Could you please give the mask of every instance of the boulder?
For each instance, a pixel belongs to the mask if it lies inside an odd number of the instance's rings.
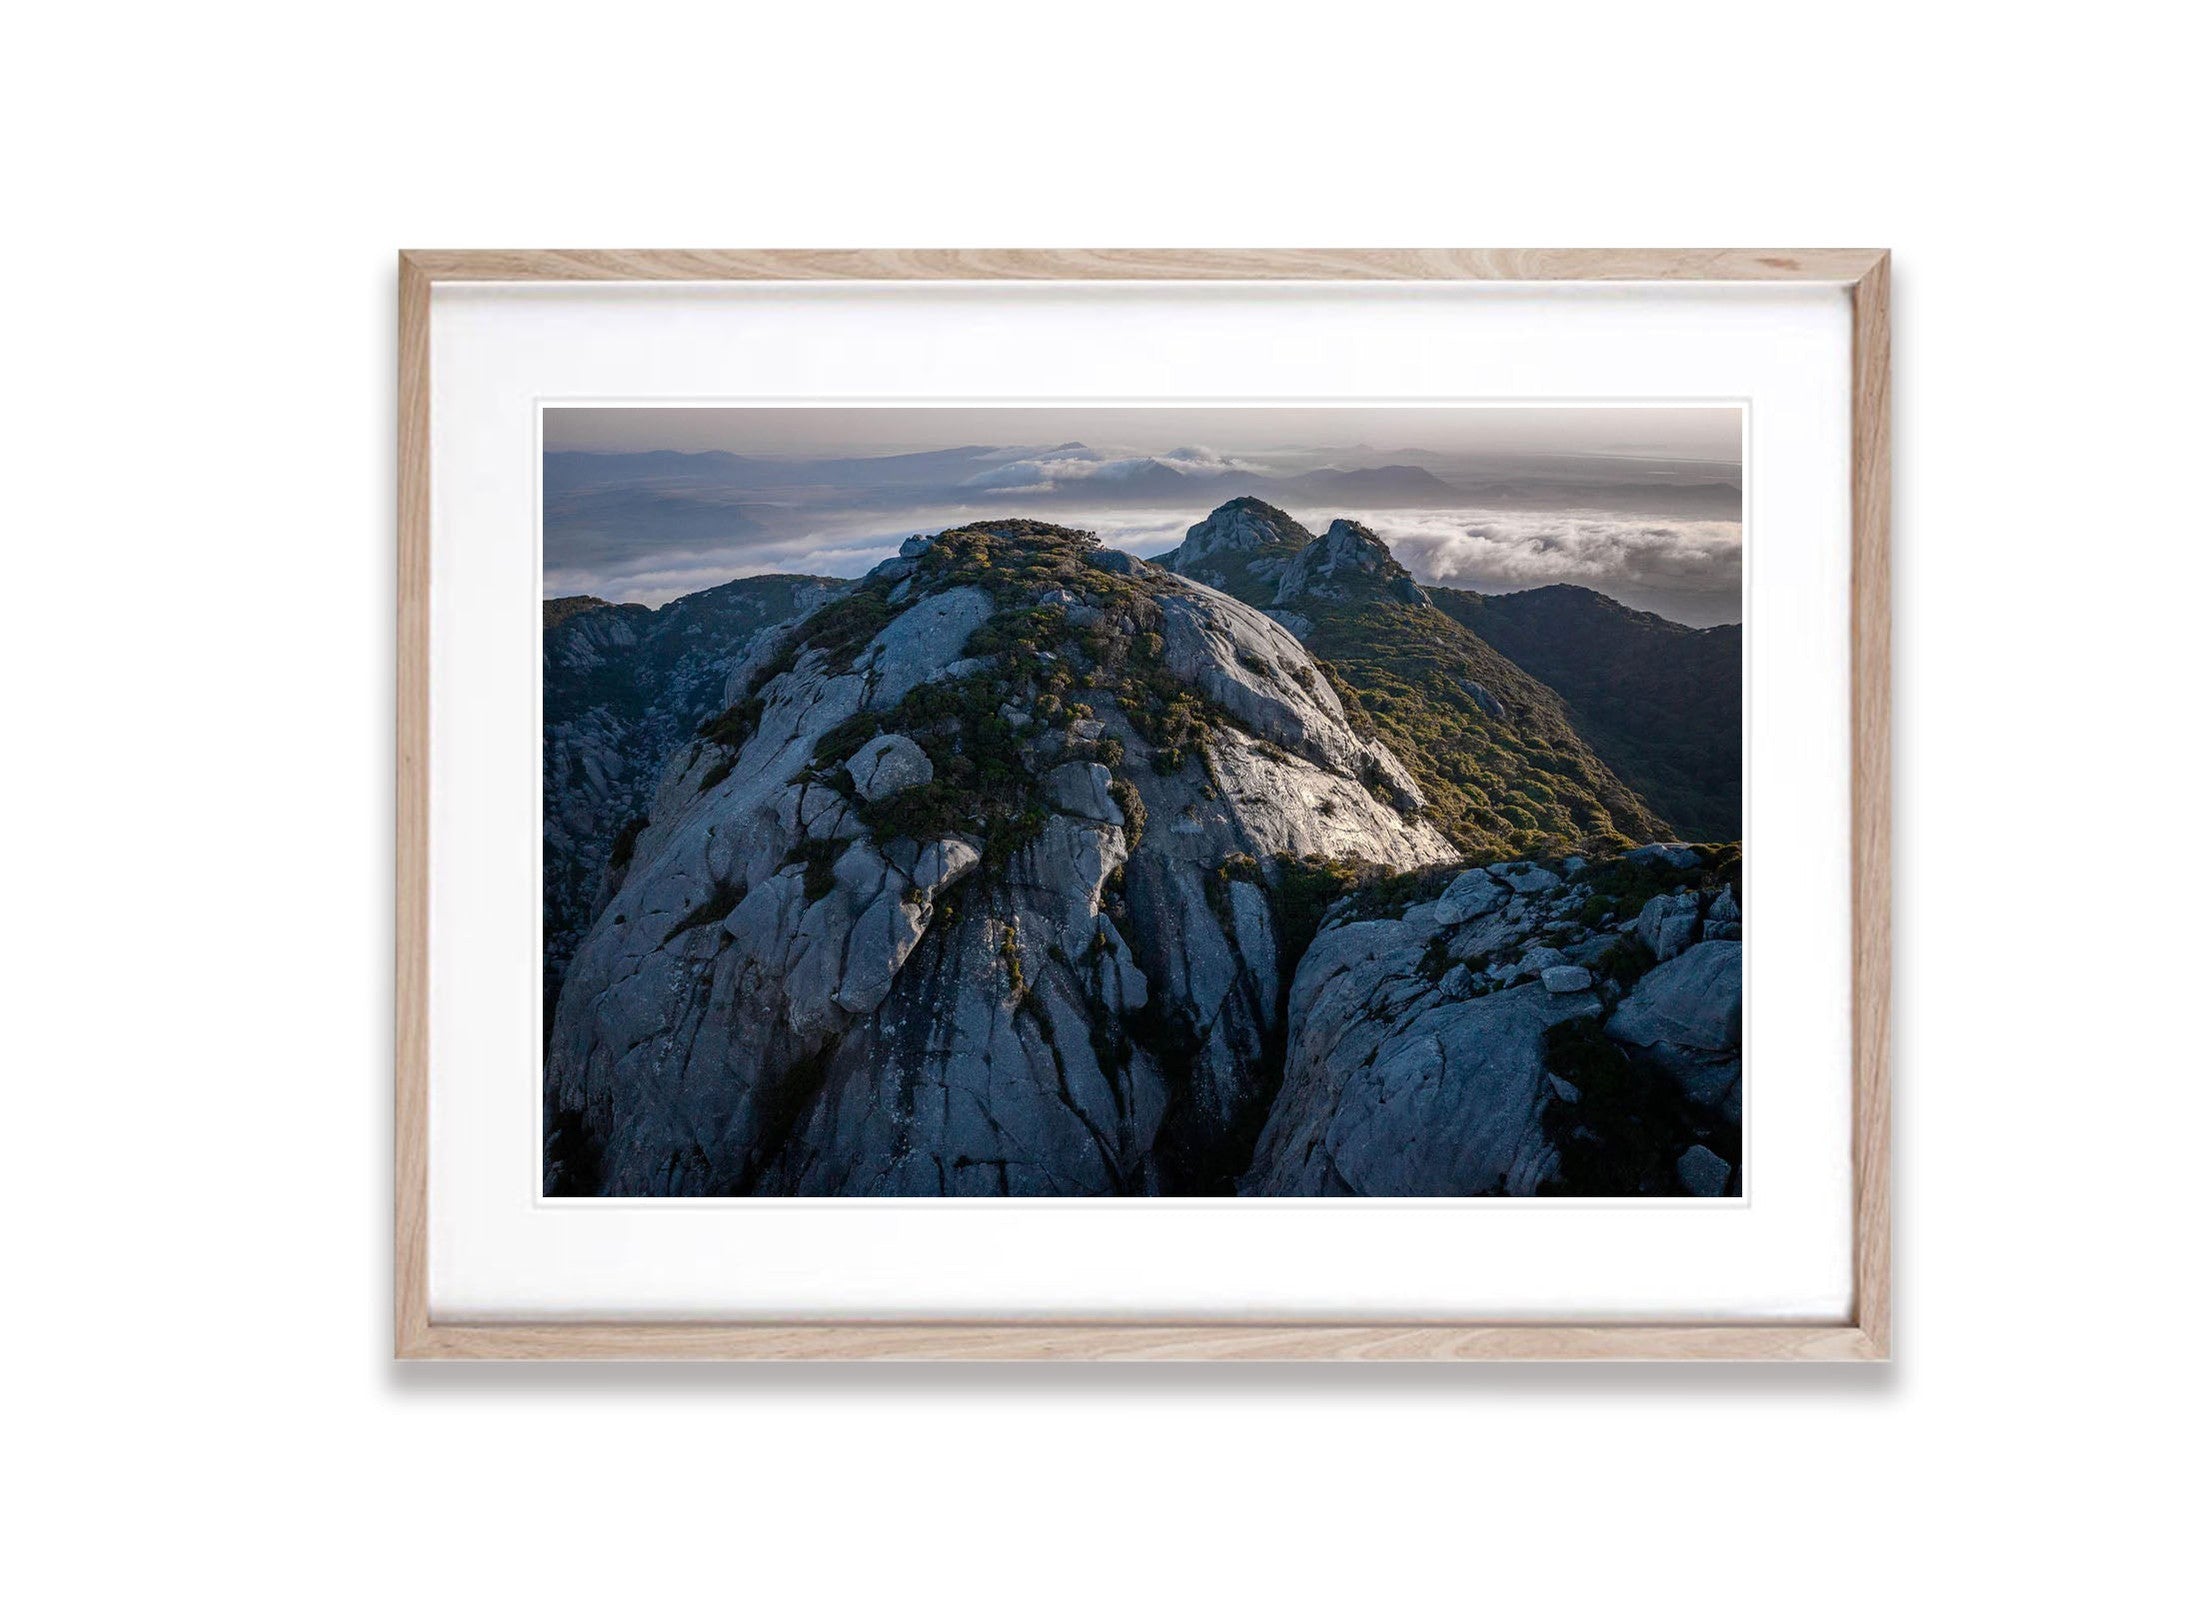
[[[1700,863],[1696,851],[1677,844],[1660,843],[1643,846],[1627,852],[1626,859],[1637,864],[1661,864],[1680,870],[1692,868]]]
[[[1545,988],[1554,995],[1588,991],[1594,984],[1593,974],[1586,968],[1575,965],[1556,965],[1543,968],[1541,975]]]
[[[1071,761],[1047,773],[1042,784],[1042,792],[1048,803],[1063,813],[1116,826],[1122,826],[1125,818],[1110,792],[1112,778],[1109,768],[1097,762]]]
[[[1548,893],[1562,886],[1561,878],[1531,862],[1512,862],[1489,867],[1489,871],[1509,884],[1515,893],[1526,894]]]
[[[842,964],[839,988],[834,997],[840,1008],[852,1015],[866,1015],[877,1009],[891,987],[892,981],[926,929],[925,913],[896,893],[878,893],[850,931]]]
[[[1671,960],[1695,942],[1698,929],[1697,895],[1686,892],[1652,898],[1646,903],[1635,924],[1636,935],[1660,963]]]
[[[899,792],[931,782],[935,774],[931,761],[914,741],[900,734],[879,734],[863,745],[846,763],[859,796],[873,803]]]
[[[1494,720],[1508,720],[1508,713],[1498,697],[1479,684],[1471,681],[1465,681],[1459,685],[1468,698],[1487,716]]]
[[[1089,564],[1103,571],[1127,577],[1135,577],[1149,573],[1151,569],[1148,564],[1128,552],[1104,548],[1086,557]]]
[[[1688,1194],[1699,1197],[1715,1197],[1724,1195],[1731,1170],[1731,1164],[1701,1144],[1689,1146],[1677,1161],[1677,1173],[1681,1186]]]
[[[1705,1105],[1719,1104],[1739,1080],[1742,1009],[1742,945],[1731,942],[1700,943],[1650,971],[1618,1004],[1604,1030],[1613,1037],[1640,1050],[1674,1076],[1690,1099]]]
[[[916,887],[923,891],[937,893],[962,878],[978,864],[981,853],[974,845],[958,837],[949,837],[925,844],[916,859],[911,876]]]
[[[1509,897],[1511,891],[1485,868],[1473,868],[1458,874],[1435,903],[1437,923],[1447,926],[1461,925],[1502,906]]]

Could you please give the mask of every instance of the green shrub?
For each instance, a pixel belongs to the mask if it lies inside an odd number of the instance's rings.
[[[804,870],[803,878],[805,897],[811,903],[822,900],[834,887],[834,865],[850,846],[851,840],[803,838],[787,856],[786,865],[801,864]]]
[[[1118,780],[1110,784],[1110,794],[1123,814],[1126,847],[1134,851],[1144,835],[1148,822],[1148,812],[1141,795],[1135,786],[1127,781]]]
[[[879,717],[866,711],[853,716],[820,736],[816,743],[812,765],[820,771],[839,765],[849,759],[875,736],[880,729]]]

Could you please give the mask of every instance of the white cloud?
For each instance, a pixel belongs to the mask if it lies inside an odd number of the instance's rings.
[[[1496,513],[1460,511],[1379,514],[1371,523],[1404,565],[1429,581],[1477,588],[1506,589],[1565,582],[1606,589],[1615,584],[1738,596],[1743,535],[1739,522],[1591,513],[1540,512]]]
[[[1249,462],[1224,456],[1206,447],[1182,447],[1161,456],[1127,453],[1104,455],[1089,448],[1034,453],[966,478],[960,487],[985,492],[1019,488],[1047,489],[1060,482],[1087,480],[1102,482],[1132,480],[1158,466],[1187,477],[1200,478],[1235,472],[1258,472],[1262,469]]]

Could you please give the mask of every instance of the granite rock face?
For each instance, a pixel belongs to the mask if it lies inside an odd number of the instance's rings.
[[[1553,995],[1540,982],[1479,995],[1450,996],[1423,974],[1428,928],[1402,920],[1353,923],[1322,934],[1301,964],[1292,988],[1290,1042],[1283,1086],[1260,1141],[1245,1189],[1253,1194],[1430,1196],[1534,1192],[1553,1160],[1539,1123],[1547,1088],[1542,1039],[1558,1022],[1601,1012],[1594,995]]]
[[[1432,604],[1378,536],[1357,521],[1337,519],[1323,536],[1300,550],[1278,574],[1273,603],[1286,607],[1303,598],[1346,599],[1371,587],[1381,588],[1397,599],[1414,604]]]
[[[544,930],[546,995],[553,1000],[574,950],[619,883],[666,759],[688,741],[696,725],[746,693],[738,678],[758,651],[845,586],[837,579],[768,577],[742,580],[682,598],[658,610],[574,599],[546,601],[543,643]]]
[[[1335,690],[1311,663],[1302,644],[1290,630],[1263,613],[1213,590],[1186,590],[1160,597],[1164,620],[1168,668],[1252,732],[1325,769],[1355,779],[1371,775],[1391,787],[1408,813],[1425,807],[1419,786],[1390,750],[1353,732]]]
[[[1126,583],[1105,611],[1069,585],[1022,596],[945,583],[929,543],[857,591],[885,619],[870,636],[780,634],[737,705],[664,768],[627,868],[571,962],[551,1027],[545,1081],[550,1192],[616,1194],[1097,1194],[1211,1191],[1244,1163],[1280,1066],[1284,990],[1271,864],[1282,853],[1346,849],[1379,868],[1402,870],[1452,858],[1444,838],[1368,787],[1362,773],[1397,768],[1388,751],[1355,735],[1297,639],[1247,607],[1153,568],[1094,568]],[[1060,613],[1094,651],[1137,616],[1166,644],[1149,667],[1214,709],[1197,756],[1164,761],[1103,681],[1071,715],[1027,690],[999,706],[995,733],[951,696],[1003,677],[997,626]],[[1031,810],[972,831],[955,821],[967,799],[933,756],[978,734],[1010,743],[1028,775]],[[897,831],[936,813],[949,829],[928,838]],[[895,721],[922,688],[920,726]],[[1245,666],[1239,648],[1261,650],[1267,673]],[[1054,651],[1022,670],[1051,672]],[[1256,865],[1224,880],[1227,861]]]
[[[1730,1162],[1702,1141],[1725,1144],[1738,1159],[1740,943],[1698,944],[1659,964],[1640,927],[1601,907],[1598,872],[1585,861],[1563,876],[1526,861],[1469,869],[1432,883],[1405,908],[1367,916],[1348,898],[1332,911],[1292,975],[1284,1078],[1244,1182],[1244,1192],[1268,1195],[1450,1195],[1606,1192],[1694,1194],[1726,1192]]]

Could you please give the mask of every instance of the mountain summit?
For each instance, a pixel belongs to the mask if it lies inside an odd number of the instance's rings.
[[[1394,559],[1386,543],[1360,522],[1340,518],[1332,522],[1328,532],[1298,553],[1276,578],[1275,603],[1287,605],[1310,596],[1339,601],[1363,598],[1377,591],[1401,603],[1423,605],[1430,603],[1404,567]]]
[[[1184,544],[1157,562],[1165,568],[1243,598],[1247,577],[1258,577],[1254,587],[1267,592],[1281,561],[1313,542],[1309,531],[1274,505],[1250,496],[1240,496],[1224,503],[1186,531]]]
[[[1367,524],[1339,517],[1318,540],[1271,505],[1246,497],[1217,508],[1166,561],[1172,570],[1264,610],[1306,644],[1362,730],[1394,752],[1426,797],[1430,817],[1456,845],[1470,852],[1674,837],[1674,827],[1589,747],[1560,696],[1434,602]]]

